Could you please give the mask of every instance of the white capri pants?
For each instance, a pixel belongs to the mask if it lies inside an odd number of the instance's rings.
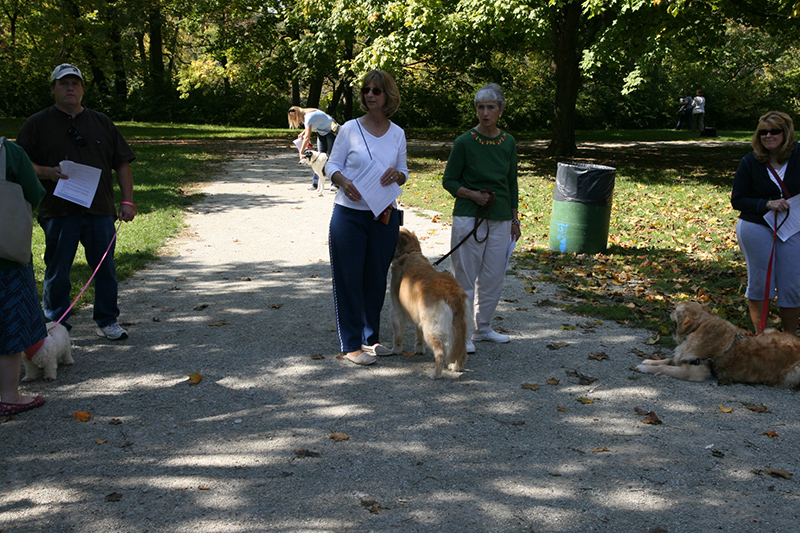
[[[482,222],[477,231],[477,238],[483,239],[488,231],[488,238],[482,243],[477,242],[472,236],[451,255],[451,272],[466,293],[470,308],[467,312],[472,314],[474,318],[475,331],[480,334],[485,334],[491,331],[491,320],[500,298],[507,264],[506,257],[511,236],[511,221],[489,221]],[[473,229],[475,221],[474,217],[454,216],[451,234],[451,248],[455,246]],[[467,339],[471,338],[472,331],[468,331]]]
[[[746,261],[748,277],[748,281],[745,297],[752,300],[764,300],[768,264],[773,245],[773,232],[769,227],[759,224],[739,219],[736,228],[738,243]],[[800,233],[797,233],[784,242],[778,237],[775,241],[775,250],[770,287],[769,299],[774,298],[777,291],[777,306],[784,308],[800,307]]]

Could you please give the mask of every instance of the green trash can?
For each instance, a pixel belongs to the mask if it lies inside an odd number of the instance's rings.
[[[549,236],[549,245],[551,250],[573,253],[600,253],[607,249],[608,235],[616,169],[608,166],[576,163],[559,163],[556,178]]]

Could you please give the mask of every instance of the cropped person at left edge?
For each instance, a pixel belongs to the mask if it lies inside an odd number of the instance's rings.
[[[31,116],[23,125],[16,142],[24,148],[32,161],[37,175],[47,192],[39,208],[39,222],[45,233],[45,271],[43,293],[44,312],[49,321],[58,321],[69,307],[71,286],[69,276],[79,241],[84,247],[87,261],[93,272],[108,248],[109,252],[94,277],[95,293],[93,313],[98,335],[114,340],[126,339],[129,333],[118,325],[118,289],[114,259],[114,245],[109,246],[115,234],[115,218],[128,222],[135,218],[136,208],[133,202],[133,179],[129,163],[136,158],[127,143],[111,120],[105,115],[82,106],[84,79],[80,69],[67,63],[55,68],[50,77],[54,105]],[[53,195],[58,181],[70,177],[62,173],[60,163],[65,160],[101,169],[100,181],[90,207],[85,207]],[[118,213],[114,201],[112,170],[115,171],[122,198]],[[69,329],[68,313],[61,322]]]

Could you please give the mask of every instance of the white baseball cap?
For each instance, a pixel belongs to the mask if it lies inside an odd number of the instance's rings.
[[[84,79],[80,70],[76,67],[70,64],[65,63],[56,67],[52,73],[50,77],[51,83],[68,75],[73,75],[79,77],[83,81]]]

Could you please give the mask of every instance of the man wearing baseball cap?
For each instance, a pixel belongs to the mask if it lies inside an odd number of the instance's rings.
[[[23,125],[16,142],[24,148],[34,165],[35,170],[47,193],[39,208],[38,220],[45,233],[45,270],[43,294],[44,313],[51,322],[64,318],[62,322],[68,329],[71,284],[69,277],[78,243],[83,244],[87,261],[95,275],[95,296],[93,313],[98,335],[114,340],[126,339],[128,334],[118,323],[118,289],[114,259],[115,220],[132,221],[136,213],[133,197],[133,181],[130,164],[136,157],[117,128],[106,115],[82,106],[85,78],[76,66],[64,63],[56,67],[49,78],[55,104],[31,116]],[[99,183],[89,208],[53,194],[58,182],[70,178],[61,170],[61,161],[71,161],[102,170]],[[115,172],[122,199],[118,211],[115,203],[112,171]],[[108,249],[108,255],[102,259]]]

